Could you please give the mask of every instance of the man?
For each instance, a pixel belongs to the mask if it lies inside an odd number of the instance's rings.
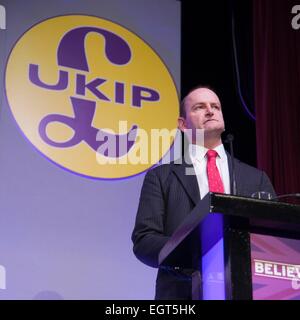
[[[133,250],[138,259],[151,267],[158,267],[158,257],[161,250],[176,229],[195,206],[208,192],[230,193],[230,166],[228,166],[230,155],[226,153],[221,140],[221,134],[225,129],[221,105],[218,97],[214,91],[207,87],[200,86],[190,91],[182,101],[178,126],[183,133],[189,129],[192,133],[188,153],[191,162],[184,161],[180,164],[173,163],[160,166],[149,171],[145,177],[141,193],[135,226],[132,236],[134,246]],[[181,278],[177,272],[160,268],[158,272],[156,284],[156,299],[191,299],[191,277],[182,273]],[[275,196],[273,187],[265,173],[235,159],[236,186],[238,195],[249,196],[257,191],[266,191]],[[197,135],[198,129],[204,130],[204,145],[198,144]],[[187,174],[187,168],[193,168],[196,175]]]

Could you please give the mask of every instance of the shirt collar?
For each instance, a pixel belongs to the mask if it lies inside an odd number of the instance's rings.
[[[192,161],[196,160],[196,159],[201,162],[202,161],[203,161],[205,157],[207,152],[210,149],[205,148],[205,147],[200,145],[190,144],[189,147],[189,154]],[[220,144],[220,145],[213,149],[213,150],[217,151],[219,157],[221,161],[225,161],[227,159],[227,155],[223,144]]]
[[[219,156],[221,161],[225,161],[227,159],[227,155],[223,144],[222,144],[218,146],[214,149],[214,150],[218,152],[218,156]]]

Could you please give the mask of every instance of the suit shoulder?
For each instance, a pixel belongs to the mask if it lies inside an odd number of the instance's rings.
[[[157,179],[162,187],[165,187],[171,184],[172,183],[174,176],[172,172],[173,172],[174,163],[168,163],[170,164],[165,164],[159,165],[149,170],[146,175],[145,179]]]
[[[147,175],[155,175],[161,178],[168,176],[171,171],[172,165],[172,163],[168,164],[164,164],[156,166],[148,170]]]
[[[263,173],[263,171],[257,168],[239,160],[235,158],[236,162],[239,166],[243,173],[244,172],[246,174],[253,175],[257,175],[261,176]]]

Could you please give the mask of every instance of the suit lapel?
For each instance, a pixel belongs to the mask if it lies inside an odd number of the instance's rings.
[[[200,195],[199,188],[197,178],[195,174],[194,168],[192,164],[188,164],[183,160],[183,164],[173,164],[173,170],[179,180],[184,188],[186,192],[190,197],[196,206],[200,199]]]
[[[200,198],[200,194],[199,189],[197,178],[195,174],[194,169],[192,164],[187,164],[183,159],[181,164],[177,164],[173,163],[173,171],[176,175],[184,188],[186,192],[191,198],[195,205],[199,202]],[[238,159],[234,158],[236,180],[237,190],[239,194],[241,192],[240,187],[242,185],[240,182],[241,178],[240,171],[240,162]],[[228,159],[229,174],[230,182],[232,175],[232,165],[231,158],[230,154],[226,151]],[[230,187],[231,189],[231,182]],[[232,190],[229,191],[232,192]]]

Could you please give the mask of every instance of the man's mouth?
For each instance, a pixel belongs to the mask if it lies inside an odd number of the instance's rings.
[[[208,123],[206,122],[214,121],[218,121],[215,119],[209,119],[205,121],[204,124]]]

